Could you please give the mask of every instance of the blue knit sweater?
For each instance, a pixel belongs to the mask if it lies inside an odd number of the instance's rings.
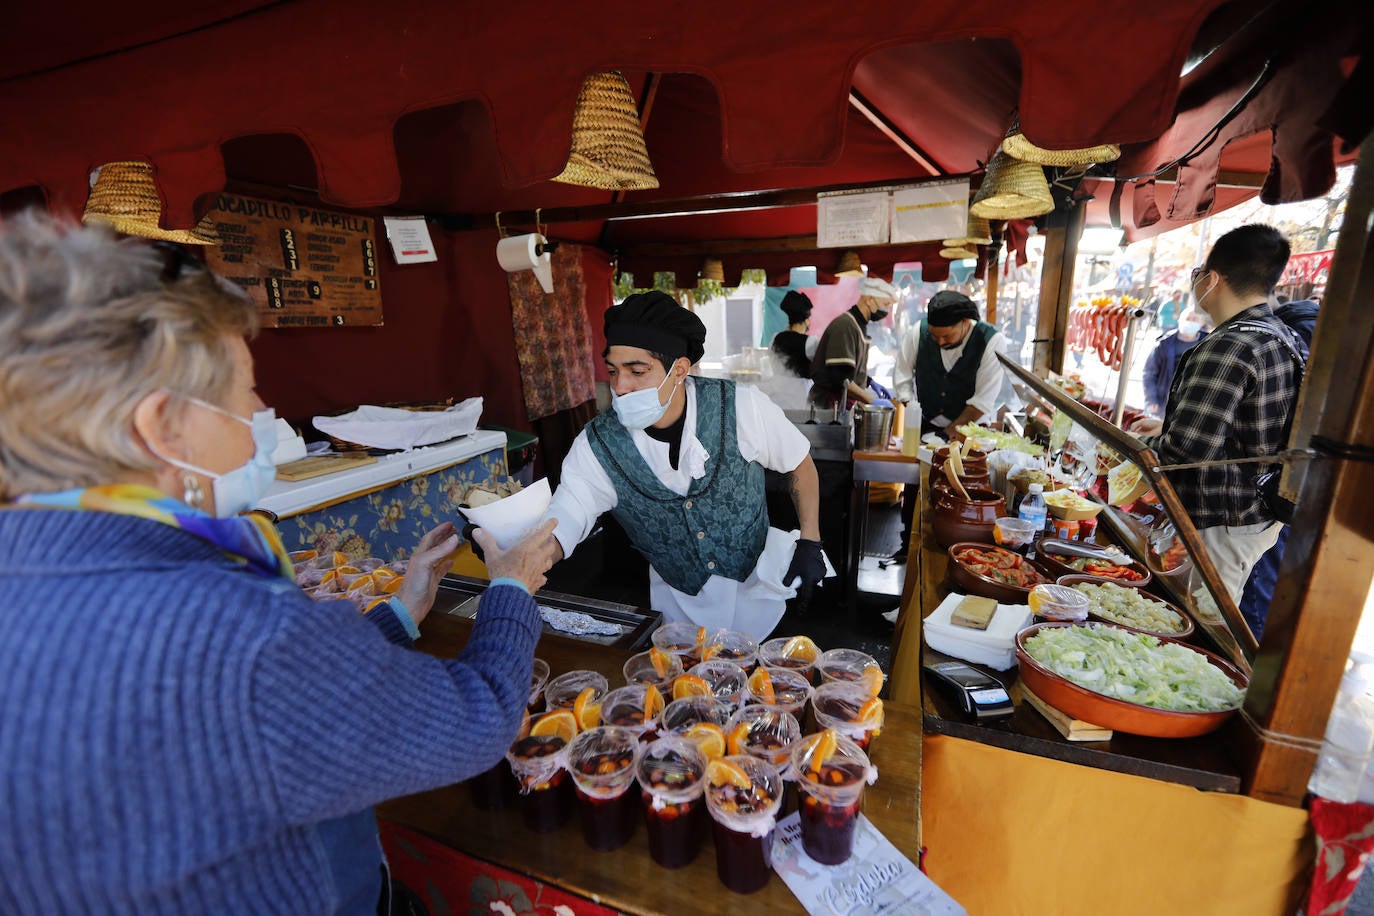
[[[148,520],[96,512],[0,510],[0,691],[6,701],[0,732],[0,913],[322,913],[372,910],[380,885],[375,837],[357,843],[375,802],[463,780],[495,763],[514,738],[527,695],[539,619],[535,603],[519,587],[496,585],[488,592],[468,645],[458,660],[440,661],[395,643],[399,626],[375,626],[343,602],[310,602],[290,583],[244,573],[211,545],[180,530]]]

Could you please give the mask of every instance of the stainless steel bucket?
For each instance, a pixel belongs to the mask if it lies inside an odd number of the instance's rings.
[[[893,407],[876,407],[869,405],[855,406],[855,449],[863,451],[882,451],[887,449],[891,434],[894,412]]]

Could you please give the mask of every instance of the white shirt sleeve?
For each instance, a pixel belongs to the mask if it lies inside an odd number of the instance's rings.
[[[920,324],[918,321],[902,339],[899,350],[899,354],[894,367],[894,399],[901,402],[909,403],[915,400],[914,377],[914,365],[919,342]]]
[[[554,535],[561,545],[565,558],[571,555],[576,546],[588,536],[600,515],[614,508],[618,501],[614,486],[592,451],[588,439],[588,433],[585,428],[576,438],[562,466],[560,483],[552,498],[546,517],[557,519]]]
[[[968,406],[975,407],[982,411],[982,416],[986,417],[993,412],[1004,381],[1005,371],[997,357],[1006,348],[1006,337],[999,331],[990,338],[985,349],[976,374],[975,391],[973,396],[968,402]]]
[[[747,461],[757,461],[766,468],[782,473],[788,473],[796,469],[810,453],[810,442],[772,400],[752,386],[736,386],[736,434],[741,455]]]

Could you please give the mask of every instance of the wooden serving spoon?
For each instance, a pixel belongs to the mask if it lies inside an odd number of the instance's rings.
[[[947,461],[942,468],[952,485],[966,502],[972,500],[955,470],[951,465],[951,462]]]

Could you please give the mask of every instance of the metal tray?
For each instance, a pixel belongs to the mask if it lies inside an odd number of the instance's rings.
[[[637,651],[648,645],[650,634],[662,622],[662,615],[655,611],[582,597],[541,590],[534,598],[543,606],[587,614],[596,620],[616,626],[619,632],[614,635],[578,635],[557,630],[545,623],[542,632],[550,636]],[[487,581],[458,575],[448,575],[441,580],[433,611],[474,619],[479,602],[488,585]]]

